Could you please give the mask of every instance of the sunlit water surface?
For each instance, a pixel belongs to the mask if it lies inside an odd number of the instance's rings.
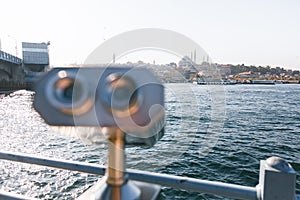
[[[167,117],[164,137],[153,148],[137,147],[127,148],[127,166],[131,168],[196,178],[251,186],[255,186],[258,182],[259,170],[259,161],[272,156],[279,156],[287,160],[300,175],[300,85],[242,85],[220,86],[203,86],[188,84],[166,84],[166,111]],[[54,131],[46,125],[32,107],[32,101],[34,93],[26,91],[18,91],[9,95],[0,95],[0,116],[1,150],[18,152],[77,161],[106,164],[106,153],[107,145],[98,146],[89,144]],[[41,199],[70,199],[75,198],[97,181],[99,177],[82,173],[6,161],[0,161],[0,183],[1,189]],[[161,199],[225,199],[220,197],[162,187]],[[300,193],[300,176],[297,176],[297,193]]]

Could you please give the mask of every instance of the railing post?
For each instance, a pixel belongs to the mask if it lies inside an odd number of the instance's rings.
[[[296,198],[295,190],[296,184],[296,173],[289,163],[282,159],[278,157],[271,157],[266,160],[262,160],[260,163],[260,169],[259,184],[257,185],[258,197],[259,200],[295,200]]]

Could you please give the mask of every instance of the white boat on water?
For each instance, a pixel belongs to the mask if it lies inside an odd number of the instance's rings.
[[[275,81],[273,80],[252,80],[251,83],[254,84],[261,84],[274,85],[275,83]]]

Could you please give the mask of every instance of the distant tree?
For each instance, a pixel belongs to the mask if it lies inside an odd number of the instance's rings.
[[[176,69],[177,65],[175,62],[171,62],[170,65],[171,67],[175,67]]]
[[[276,73],[276,69],[275,68],[271,68],[269,71],[271,75],[277,74]]]
[[[262,75],[268,74],[266,73],[268,72],[267,68],[260,66],[259,65],[258,70]]]
[[[239,65],[234,65],[230,66],[231,73],[234,75],[240,73]]]
[[[252,65],[250,67],[250,71],[254,72],[258,72],[258,68]]]
[[[300,74],[299,70],[294,70],[292,74],[293,76],[298,75],[300,75]]]
[[[243,71],[248,72],[249,72],[251,68],[248,66],[243,67],[246,69]]]

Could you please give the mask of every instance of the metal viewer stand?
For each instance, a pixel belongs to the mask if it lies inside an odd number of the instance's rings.
[[[145,69],[139,68],[55,68],[48,74],[36,85],[34,107],[38,111],[48,124],[58,126],[79,126],[100,127],[103,133],[107,138],[109,142],[108,159],[108,164],[105,175],[99,182],[78,198],[81,199],[110,199],[114,200],[137,199],[155,199],[159,193],[160,189],[159,185],[142,182],[133,181],[128,178],[125,167],[125,144],[144,145],[152,146],[163,136],[164,116],[164,89],[162,85],[155,76]]]

